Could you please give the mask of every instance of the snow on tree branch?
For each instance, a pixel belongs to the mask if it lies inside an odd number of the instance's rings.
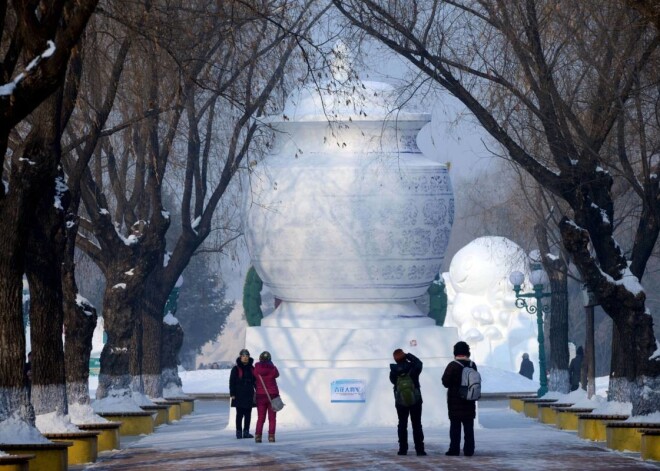
[[[12,81],[2,85],[0,85],[0,96],[8,96],[12,94],[21,81],[35,69],[43,59],[46,59],[52,56],[56,49],[55,43],[51,40],[47,40],[47,49],[41,54],[34,58],[28,65],[23,72],[19,73]]]

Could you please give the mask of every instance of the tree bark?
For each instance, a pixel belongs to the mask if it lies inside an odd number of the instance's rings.
[[[145,295],[140,299],[138,311],[142,321],[142,350],[143,354],[141,370],[145,394],[150,397],[157,398],[163,397],[162,364],[162,350],[170,348],[163,343],[166,337],[163,332],[163,315],[166,296],[161,293],[161,289],[153,283],[154,273],[147,282],[148,287],[145,291]],[[166,336],[169,341],[171,336]]]
[[[570,393],[570,385],[568,368],[569,362],[568,339],[568,329],[567,268],[561,257],[551,257],[546,228],[538,223],[535,227],[536,238],[541,254],[543,266],[550,280],[551,304],[549,337],[550,351],[549,379],[548,386],[549,390],[564,393]]]
[[[61,157],[60,141],[61,137],[60,122],[62,95],[61,90],[43,103],[35,114],[35,126],[29,136],[25,156],[41,168],[39,184],[34,188],[39,190],[39,199],[34,218],[31,220],[26,251],[25,271],[30,288],[30,316],[32,351],[32,401],[36,416],[56,411],[64,415],[68,414],[66,395],[63,342],[63,307],[61,262],[65,244],[64,212],[68,206],[62,175],[58,175],[58,168]]]
[[[104,297],[104,326],[107,336],[107,340],[102,351],[100,359],[101,364],[99,378],[99,382],[96,395],[97,399],[102,399],[108,396],[117,397],[131,397],[130,356],[135,346],[133,342],[133,336],[135,328],[135,318],[132,305],[132,297],[117,279],[106,278],[107,282]],[[126,265],[125,270],[131,269]]]
[[[78,404],[85,405],[90,404],[89,385],[89,364],[91,355],[93,334],[97,324],[97,318],[96,309],[86,299],[77,296],[71,300],[69,294],[78,292],[72,271],[65,270],[63,279],[64,303],[65,344],[64,355],[68,404]]]
[[[23,369],[26,360],[25,343],[25,334],[22,311],[22,286],[24,247],[26,238],[27,212],[23,205],[24,200],[18,197],[18,190],[14,187],[12,193],[7,197],[0,199],[0,267],[0,359],[0,395],[3,399],[0,403],[0,422],[14,416],[34,426],[34,410],[28,398]]]
[[[29,235],[25,269],[30,289],[30,315],[32,354],[32,401],[37,415],[58,411],[66,415],[68,411],[66,396],[63,344],[62,340],[63,320],[61,273],[61,261],[57,251],[64,244],[64,236],[60,218],[56,213],[60,211],[53,207],[54,188],[48,188],[44,193]]]
[[[163,395],[166,397],[178,397],[183,394],[182,383],[178,375],[178,357],[183,341],[183,331],[179,323],[173,324],[162,323],[162,331],[163,335],[162,346],[163,347],[161,360],[163,381],[162,379]]]

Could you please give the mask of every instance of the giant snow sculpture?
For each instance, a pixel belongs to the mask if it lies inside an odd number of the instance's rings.
[[[452,346],[457,340],[455,328],[440,328],[414,305],[414,299],[424,294],[442,264],[453,219],[453,195],[446,166],[422,154],[415,142],[420,129],[431,120],[428,114],[391,110],[395,91],[387,84],[374,82],[350,83],[340,74],[320,92],[313,86],[304,87],[290,98],[282,114],[267,120],[274,130],[274,142],[271,153],[262,162],[253,164],[250,174],[250,192],[245,202],[245,236],[251,260],[263,282],[282,303],[274,312],[263,319],[260,327],[247,328],[246,347],[256,355],[263,350],[269,350],[282,375],[279,382],[286,408],[278,414],[278,425],[309,426],[319,424],[391,425],[397,422],[388,374],[394,348],[403,348],[422,358],[425,366],[421,381],[425,402],[425,426],[446,424],[446,406],[440,379],[444,367],[452,358]]]

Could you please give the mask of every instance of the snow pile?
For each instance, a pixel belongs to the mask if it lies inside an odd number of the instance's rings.
[[[155,405],[146,395],[135,391],[132,391],[132,398],[133,402],[139,406],[151,406]]]
[[[4,421],[0,422],[0,443],[9,444],[47,444],[52,442],[47,439],[35,428],[29,425],[24,421],[15,416],[14,416]]]
[[[631,416],[625,421],[629,422],[652,423],[660,423],[660,412],[655,412],[647,415],[635,416]]]
[[[82,431],[70,421],[70,416],[61,414],[58,410],[50,413],[37,415],[35,419],[37,429],[42,433],[77,433]]]
[[[172,326],[179,324],[179,322],[177,318],[170,312],[168,312],[166,316],[163,319],[163,323]]]
[[[181,372],[179,374],[183,384],[183,391],[186,393],[204,393],[229,394],[229,381],[230,369],[210,369],[208,370],[201,370]],[[165,397],[175,397],[169,396],[164,392]]]
[[[580,388],[567,394],[554,391],[549,392],[542,396],[545,399],[556,399],[560,403],[572,404],[571,408],[592,408],[594,409],[602,407],[606,402],[606,398],[596,393],[590,400],[587,396],[587,392]]]
[[[105,398],[96,400],[92,402],[92,408],[97,413],[109,413],[132,412],[144,412],[133,398],[137,397],[128,390],[119,390],[116,395],[109,396]],[[138,394],[137,400],[143,401]]]
[[[482,393],[532,393],[537,391],[539,387],[539,383],[529,379],[517,373],[494,367],[485,365],[481,365],[475,361],[482,378]]]
[[[163,388],[163,397],[167,399],[168,398],[186,398],[187,394],[183,391],[182,387],[178,386],[174,383],[170,383],[168,387]]]
[[[611,415],[625,415],[630,416],[632,412],[632,403],[626,402],[608,401],[610,402],[605,401],[601,406],[591,412],[594,414]]]
[[[71,420],[74,424],[90,424],[103,423],[108,422],[106,419],[96,414],[90,404],[69,404],[69,416]]]

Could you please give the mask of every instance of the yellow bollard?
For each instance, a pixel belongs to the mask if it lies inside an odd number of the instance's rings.
[[[164,404],[154,404],[156,405],[151,405],[139,406],[144,410],[153,414],[154,416],[154,426],[158,426],[160,425],[169,423],[169,415],[168,406]]]
[[[54,442],[69,442],[73,444],[67,449],[68,464],[73,465],[91,463],[95,462],[98,454],[97,443],[98,432],[87,432],[50,433],[42,433],[45,437]]]
[[[556,423],[557,427],[562,430],[577,431],[578,427],[578,414],[583,414],[592,412],[594,408],[573,408],[557,407],[556,410],[557,414]]]
[[[165,401],[176,402],[180,403],[181,412],[181,416],[191,414],[194,410],[194,398],[186,397],[169,397],[164,399]]]
[[[513,410],[517,412],[522,413],[524,409],[524,404],[523,399],[534,398],[538,396],[534,394],[525,395],[527,394],[520,394],[518,395],[508,395],[509,401],[509,407]]]
[[[117,422],[121,422],[121,426],[119,428],[119,434],[122,436],[129,436],[146,434],[150,434],[154,432],[154,421],[151,413],[144,411],[142,412],[102,412],[97,414],[110,421]]]
[[[56,443],[53,442],[45,444],[0,444],[0,450],[13,455],[35,455],[28,463],[28,469],[31,471],[67,471],[68,467],[68,460],[67,451],[68,447],[72,446],[72,442],[60,442]]]
[[[641,455],[642,459],[660,461],[660,429],[642,429],[641,446]]]
[[[589,414],[578,414],[578,436],[584,439],[594,441],[606,441],[606,425],[610,422],[626,420],[629,416],[625,415],[590,414]]]
[[[97,438],[97,451],[100,452],[118,449],[120,448],[120,440],[119,429],[122,424],[121,422],[102,422],[104,423],[84,424],[77,424],[78,428],[85,431],[92,431],[100,433]]]
[[[556,424],[556,407],[570,407],[574,404],[566,403],[538,403],[538,418],[541,423],[547,424],[555,426]]]
[[[26,454],[24,455],[16,455],[0,456],[0,471],[29,471],[29,460],[35,458],[35,454]]]
[[[523,407],[523,411],[526,416],[532,418],[538,418],[538,405],[543,404],[556,403],[558,400],[554,399],[530,398],[526,399],[523,399],[524,406]]]
[[[182,416],[181,411],[181,405],[182,401],[174,400],[164,400],[162,401],[155,401],[157,404],[166,405],[168,406],[168,419],[169,423],[180,420]]]
[[[618,423],[612,422],[607,424],[606,429],[606,433],[607,447],[614,450],[621,451],[626,451],[641,452],[641,433],[638,428],[643,424],[636,423],[624,422]]]
[[[642,432],[651,431],[660,431],[660,424],[656,423],[640,422],[611,422],[606,425],[607,447],[614,450],[625,451],[641,452]],[[655,449],[650,452],[654,453]]]

